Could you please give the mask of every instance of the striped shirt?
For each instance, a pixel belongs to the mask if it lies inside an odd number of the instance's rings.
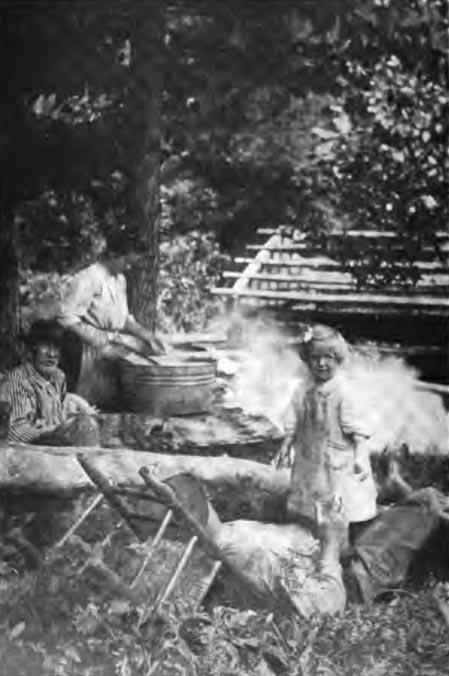
[[[7,400],[12,407],[9,432],[6,440],[13,443],[24,443],[31,442],[43,432],[42,425],[47,426],[59,425],[64,419],[64,401],[66,394],[66,382],[64,373],[58,369],[52,375],[51,380],[44,378],[35,368],[30,361],[11,370],[0,384],[0,400]]]

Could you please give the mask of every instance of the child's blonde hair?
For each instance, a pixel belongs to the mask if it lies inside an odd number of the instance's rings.
[[[349,357],[349,346],[341,334],[334,329],[323,325],[317,325],[308,329],[304,335],[300,347],[300,355],[303,360],[307,362],[309,361],[312,350],[315,352],[318,350],[325,352],[329,352],[333,354],[338,363],[342,363]]]

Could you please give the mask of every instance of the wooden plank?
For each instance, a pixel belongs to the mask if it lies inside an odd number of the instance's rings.
[[[352,273],[349,268],[344,267],[342,263],[324,256],[313,256],[315,257],[305,258],[301,257],[294,261],[290,260],[283,261],[277,260],[272,260],[264,261],[263,265],[269,267],[316,268],[320,268],[324,270],[340,270],[344,272]],[[449,274],[449,266],[436,262],[427,262],[419,261],[409,266],[417,269],[417,270],[430,272],[436,274]],[[237,264],[248,264],[254,260],[249,257],[236,257],[233,261]],[[398,269],[410,267],[406,264],[398,262],[394,264]]]
[[[445,396],[449,396],[449,385],[434,383],[418,380],[416,380],[415,385],[416,388],[421,390],[428,391]]]
[[[344,232],[339,232],[329,233],[329,237],[335,238],[344,237],[363,239],[382,239],[401,240],[405,238],[408,240],[412,237],[406,233],[401,234],[393,231],[367,230],[351,229]],[[449,233],[444,231],[437,231],[432,235],[435,239],[449,241]]]
[[[442,312],[431,308],[413,308],[378,306],[374,307],[370,306],[365,306],[351,305],[345,306],[338,303],[333,303],[328,305],[324,304],[321,306],[300,304],[291,306],[291,310],[295,312],[300,312],[309,313],[313,312],[317,313],[324,312],[327,316],[330,314],[338,316],[355,317],[383,317],[407,319],[411,318],[442,319]],[[260,307],[265,307],[265,303],[260,302]]]
[[[339,289],[343,291],[358,291],[355,279],[344,281],[334,280],[325,276],[320,279],[311,279],[303,276],[283,274],[254,273],[248,276],[248,281],[257,280],[267,282],[278,282],[281,284],[297,285],[301,287],[313,289],[313,288],[335,290]],[[408,289],[403,286],[395,285],[391,285],[387,288],[382,290],[382,293],[391,294],[399,292],[406,293],[412,296],[426,292],[431,293],[437,291],[440,293],[446,292],[447,288],[447,284],[436,283],[429,285],[419,285]],[[233,271],[223,271],[223,277],[227,279],[240,279],[241,273]]]
[[[246,245],[247,251],[255,251],[268,250],[271,252],[283,253],[287,254],[296,252],[300,253],[308,252],[313,255],[322,250],[322,248],[312,243],[299,242],[294,244],[273,246],[268,247],[266,244],[250,244]],[[419,256],[419,260],[428,261],[434,261],[438,256],[438,252],[434,247],[426,246],[418,250]],[[388,246],[389,251],[393,250],[401,253],[405,252],[404,247],[400,245],[383,243],[378,246],[374,245],[370,248],[373,250],[383,250]]]
[[[345,237],[365,239],[402,239],[405,235],[408,239],[408,235],[392,231],[370,230],[350,229],[342,232],[334,232],[328,233],[328,237],[334,238]],[[258,228],[256,232],[261,235],[269,236],[279,234],[279,229],[286,228],[287,230],[290,226],[280,226],[277,228]],[[436,239],[449,241],[449,233],[446,231],[436,231],[433,235]],[[301,232],[291,226],[291,227],[291,236],[294,237],[293,233]],[[305,233],[300,233],[300,237],[306,236]]]
[[[247,244],[246,249],[250,251],[256,251],[267,250],[271,252],[287,253],[296,252],[301,252],[310,250],[310,245],[303,242],[299,242],[295,244],[281,245],[282,244],[269,246],[266,244]]]
[[[343,296],[330,293],[298,292],[262,290],[252,290],[236,293],[233,288],[220,288],[214,287],[211,292],[218,295],[243,296],[298,302],[315,303],[335,303],[354,304],[378,306],[386,305],[389,306],[396,306],[432,308],[437,308],[443,310],[449,309],[449,299],[445,298],[434,298],[422,296],[416,296],[411,300],[409,296],[399,296],[401,295],[388,296],[376,293],[371,294],[365,293],[348,293]]]
[[[255,257],[240,274],[238,280],[235,285],[236,290],[243,290],[248,287],[250,277],[261,269],[261,265],[270,258],[270,253],[267,249],[272,246],[276,246],[279,241],[279,237],[275,235],[267,241],[267,247],[259,251]]]
[[[251,275],[250,279],[256,279],[263,282],[268,282],[295,285],[307,288],[312,288],[316,286],[318,288],[323,288],[347,290],[356,290],[355,280],[354,282],[349,281],[315,280],[311,280],[306,278],[281,274],[257,274]],[[236,272],[228,272],[223,272],[223,277],[227,279],[239,279],[240,273]],[[235,289],[235,284],[233,288]]]
[[[271,259],[264,262],[262,265],[272,267],[291,267],[295,268],[302,267],[310,267],[314,268],[324,266],[328,265],[330,269],[341,269],[341,264],[336,261],[323,257],[315,257],[313,258],[299,258],[295,261],[289,260],[284,261]],[[249,257],[236,257],[233,261],[237,264],[248,264],[254,260]]]

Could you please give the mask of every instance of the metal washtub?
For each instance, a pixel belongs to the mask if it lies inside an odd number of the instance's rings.
[[[216,375],[216,360],[206,357],[184,357],[180,355],[170,355],[159,357],[152,363],[134,355],[120,361],[121,396],[124,408],[128,411],[151,414],[160,417],[175,415],[186,415],[200,413],[207,411],[211,405]]]

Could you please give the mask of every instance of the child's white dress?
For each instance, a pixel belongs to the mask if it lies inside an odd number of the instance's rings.
[[[332,379],[323,383],[312,383],[302,391],[298,389],[293,398],[285,423],[287,432],[294,430],[293,444],[295,455],[293,463],[288,508],[290,512],[313,518],[315,503],[329,501],[334,494],[341,497],[346,515],[349,521],[354,522],[364,521],[373,518],[376,513],[376,501],[377,493],[368,456],[365,463],[368,476],[362,479],[354,471],[354,435],[360,435],[368,438],[371,434],[362,424],[355,414],[352,403],[356,394],[351,389],[351,384],[342,373],[337,373]]]

